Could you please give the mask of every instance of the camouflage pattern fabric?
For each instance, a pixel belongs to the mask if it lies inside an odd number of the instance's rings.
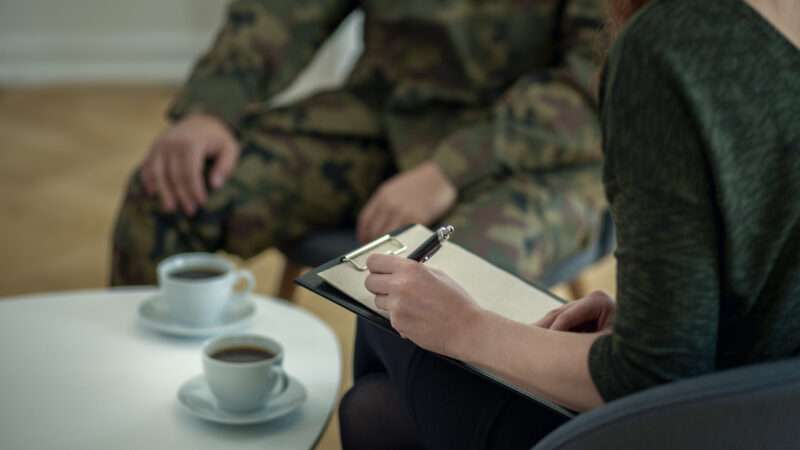
[[[364,52],[344,87],[375,107],[398,170],[407,170],[432,157],[460,188],[491,174],[501,164],[517,170],[600,160],[600,147],[595,141],[599,135],[594,103],[595,81],[605,42],[603,0],[358,0],[237,0],[231,4],[226,22],[211,49],[200,59],[169,113],[172,119],[200,111],[220,116],[236,130],[252,115],[260,115],[269,110],[268,99],[288,85],[308,63],[322,42],[355,7],[365,10]],[[439,126],[453,115],[462,115],[467,110],[492,112],[498,119],[492,124],[497,140],[492,151],[482,148],[460,147],[423,140],[426,146],[419,145],[417,131]],[[350,122],[333,107],[312,117],[296,117],[304,131],[362,136],[362,121]]]
[[[337,104],[345,117],[362,118],[364,131],[373,126],[367,108],[344,91],[319,94],[297,105],[280,109],[281,115],[266,114],[242,126],[242,156],[230,180],[221,188],[211,193],[208,202],[191,218],[179,213],[161,213],[157,198],[146,195],[137,174],[133,175],[117,220],[113,238],[112,285],[155,284],[155,267],[161,259],[176,253],[194,251],[225,251],[247,259],[270,247],[293,241],[316,229],[354,223],[356,215],[376,187],[396,170],[386,140],[378,133],[371,137],[311,134],[295,128],[297,121],[284,121],[284,116],[313,116]],[[506,269],[534,280],[547,265],[574,253],[594,240],[604,200],[600,184],[600,165],[592,164],[535,174],[506,172],[492,176],[461,190],[459,204],[442,220],[459,228],[454,241]],[[490,132],[462,140],[450,138],[448,146],[491,146]]]
[[[583,250],[598,238],[600,214],[605,205],[605,197],[598,185],[601,180],[601,166],[596,164],[586,166],[534,176],[527,174],[514,174],[493,179],[472,187],[462,194],[462,202],[441,222],[454,225],[458,231],[453,236],[454,242],[492,262],[497,266],[533,282],[553,265]]]
[[[244,151],[231,181],[212,194],[207,205],[193,218],[159,212],[156,199],[145,197],[137,177],[133,177],[115,228],[112,284],[154,283],[155,263],[176,252],[225,250],[247,258],[269,247],[286,243],[318,228],[351,223],[374,189],[393,172],[407,170],[426,160],[434,160],[459,189],[459,203],[447,219],[459,226],[458,242],[503,267],[533,280],[548,263],[562,259],[589,244],[604,204],[599,176],[600,140],[593,88],[599,53],[592,50],[602,41],[602,0],[500,0],[489,2],[466,0],[365,0],[358,2],[332,0],[238,0],[231,4],[226,22],[209,52],[201,58],[169,112],[174,120],[194,112],[214,113],[238,132]],[[268,105],[269,97],[286,86],[308,62],[319,45],[354,7],[365,10],[365,51],[344,88],[276,109]]]

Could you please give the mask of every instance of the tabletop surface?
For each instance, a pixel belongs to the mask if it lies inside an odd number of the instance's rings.
[[[178,389],[185,381],[202,372],[200,349],[203,339],[176,338],[155,333],[137,324],[137,307],[156,293],[155,289],[83,291],[8,298],[0,302],[0,449],[171,449],[309,449],[315,444],[326,424],[335,402],[340,380],[340,351],[335,335],[325,324],[311,314],[280,301],[254,295],[257,311],[251,325],[243,330],[273,337],[283,344],[286,355],[284,365],[288,373],[299,379],[308,390],[308,399],[298,410],[286,416],[264,424],[245,426],[221,425],[203,421],[184,411],[175,399]]]

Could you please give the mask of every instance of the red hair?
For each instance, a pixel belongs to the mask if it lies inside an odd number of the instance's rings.
[[[636,12],[651,0],[610,0],[610,10],[609,14],[611,31],[614,35],[623,28],[625,24]]]

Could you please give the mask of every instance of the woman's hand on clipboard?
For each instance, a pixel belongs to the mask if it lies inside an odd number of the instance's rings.
[[[591,332],[611,331],[616,311],[616,304],[612,298],[602,291],[593,291],[584,298],[568,303],[551,311],[533,325],[557,331]]]

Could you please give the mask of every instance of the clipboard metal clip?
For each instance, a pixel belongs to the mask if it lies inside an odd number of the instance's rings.
[[[406,245],[392,235],[387,234],[345,255],[341,258],[341,262],[348,262],[356,269],[360,271],[365,271],[369,269],[365,265],[359,264],[355,259],[366,254],[386,244],[390,244],[394,246],[394,249],[388,251],[384,254],[391,255],[398,255],[407,249]]]

